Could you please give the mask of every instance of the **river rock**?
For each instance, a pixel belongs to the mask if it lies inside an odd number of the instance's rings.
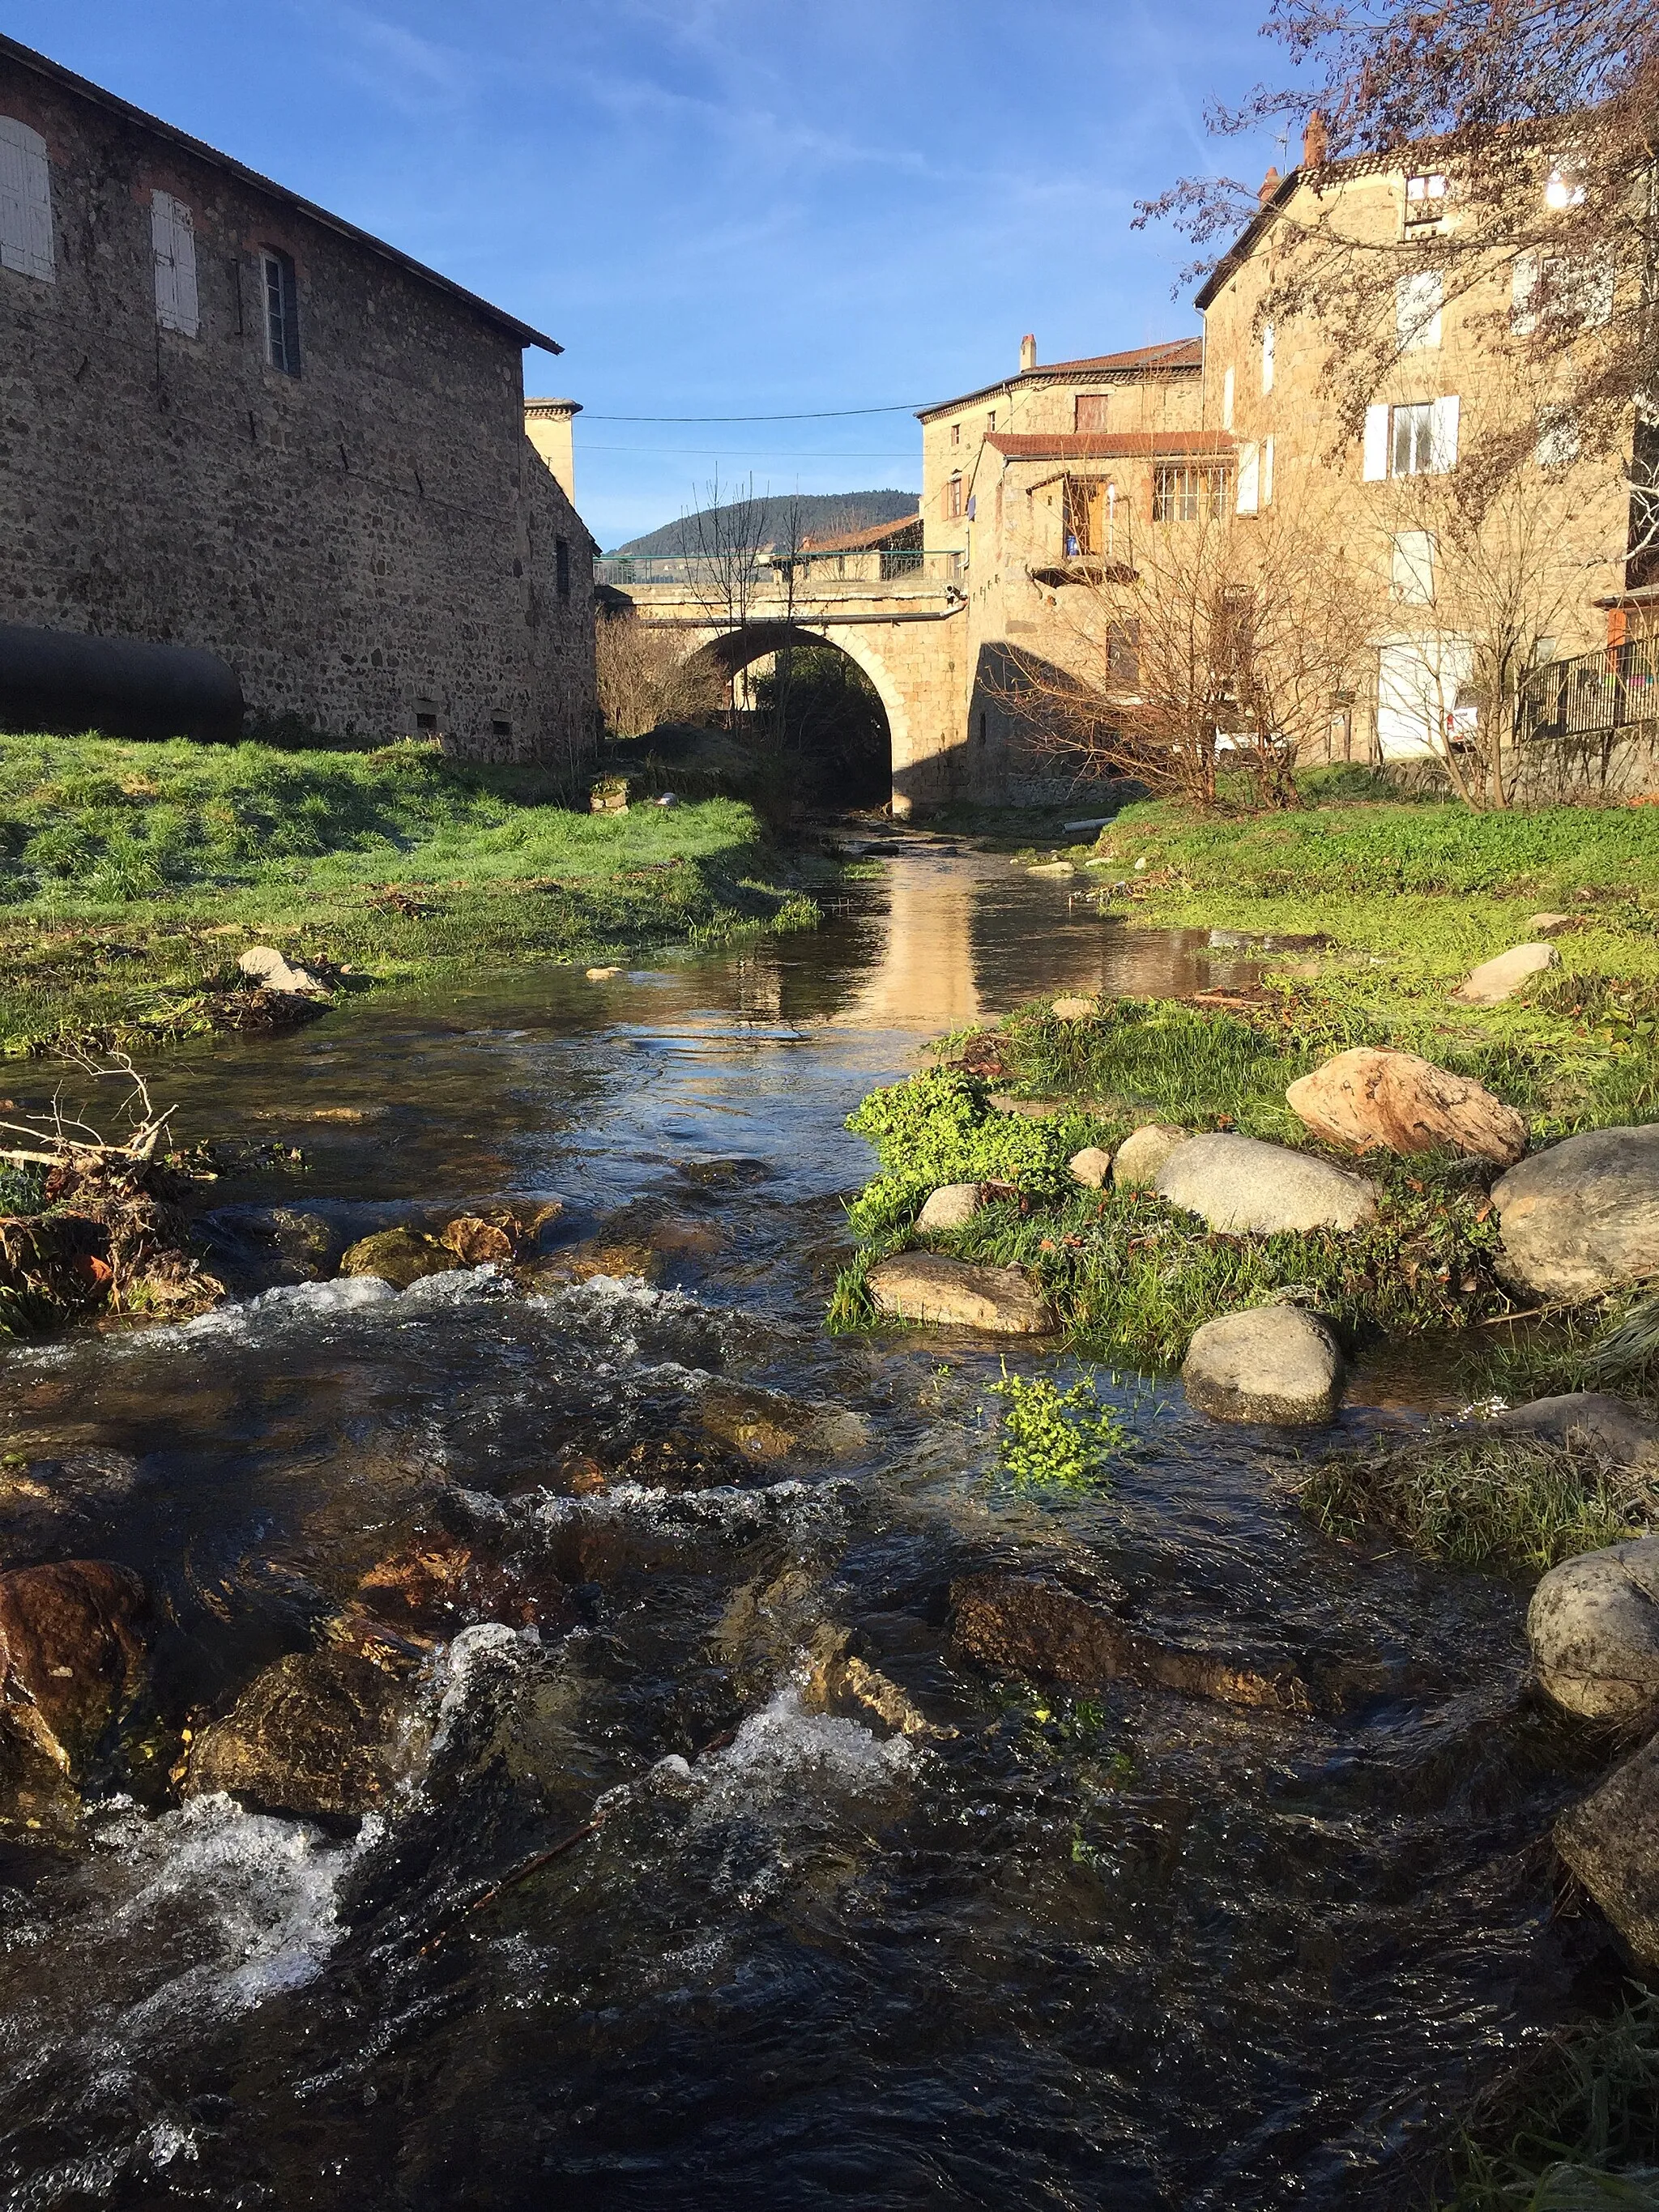
[[[397,1228],[373,1234],[351,1246],[342,1257],[339,1272],[345,1276],[376,1276],[401,1291],[423,1278],[456,1269],[462,1263],[455,1252],[430,1237],[406,1228]]]
[[[868,1441],[865,1422],[855,1413],[829,1402],[803,1400],[753,1386],[720,1382],[706,1388],[698,1403],[698,1420],[706,1431],[750,1459],[766,1462],[800,1456],[830,1461],[856,1455]]]
[[[1659,1738],[1654,1739],[1616,1770],[1596,1791],[1557,1821],[1555,1840],[1559,1854],[1645,1967],[1659,1967]]]
[[[466,1267],[487,1264],[509,1265],[514,1257],[515,1245],[514,1237],[504,1225],[477,1216],[462,1216],[450,1222],[442,1231],[439,1241]]]
[[[146,1589],[140,1577],[129,1569],[106,1561],[74,1560],[0,1573],[0,1709],[10,1728],[65,1772],[75,1770],[95,1751],[112,1724],[130,1705],[143,1680],[148,1652]]]
[[[271,946],[258,945],[247,948],[239,956],[238,967],[241,972],[265,989],[285,994],[328,995],[328,985],[303,967],[290,964],[280,951]]]
[[[918,1322],[959,1324],[996,1334],[1038,1334],[1051,1332],[1058,1324],[1046,1297],[1020,1268],[970,1264],[924,1253],[907,1252],[878,1262],[870,1269],[866,1282],[878,1313]]]
[[[957,1647],[981,1663],[1001,1673],[1062,1681],[1080,1688],[1096,1688],[1117,1677],[1231,1703],[1304,1714],[1312,1708],[1309,1690],[1292,1664],[1275,1658],[1261,1664],[1158,1639],[1127,1626],[1102,1606],[1045,1578],[994,1572],[960,1579],[951,1589],[953,1632]]]
[[[1231,1232],[1306,1231],[1324,1226],[1349,1231],[1371,1219],[1376,1212],[1376,1190],[1370,1181],[1302,1152],[1229,1133],[1194,1136],[1173,1151],[1158,1172],[1153,1188],[1171,1204],[1200,1216],[1212,1230]]]
[[[1052,1012],[1056,1018],[1069,1022],[1074,1022],[1092,1018],[1097,1011],[1095,1001],[1087,998],[1069,995],[1058,998],[1052,1003]]]
[[[1571,928],[1580,917],[1567,914],[1540,913],[1528,918],[1526,927],[1537,939],[1549,939]]]
[[[1335,1340],[1323,1321],[1296,1307],[1278,1304],[1223,1316],[1200,1326],[1191,1340],[1182,1375],[1189,1400],[1214,1418],[1224,1420],[1306,1425],[1323,1424],[1334,1418],[1343,1376],[1343,1361]]]
[[[1378,1148],[1406,1155],[1447,1149],[1510,1166],[1522,1156],[1528,1132],[1523,1117],[1471,1079],[1444,1070],[1412,1054],[1361,1047],[1344,1053],[1289,1085],[1285,1097],[1292,1109],[1316,1136],[1363,1152]]]
[[[1526,1629],[1544,1687],[1558,1705],[1585,1717],[1632,1719],[1659,1710],[1659,1537],[1646,1537],[1581,1555],[1554,1566],[1539,1581],[1528,1608]]]
[[[224,1790],[261,1811],[307,1816],[349,1816],[369,1811],[384,1801],[395,1779],[394,1745],[403,1701],[398,1685],[384,1670],[356,1653],[332,1648],[282,1658],[258,1676],[228,1714],[203,1730],[191,1747],[185,1789],[190,1796]]]
[[[963,1182],[939,1187],[930,1194],[917,1217],[916,1230],[924,1234],[957,1230],[966,1225],[981,1209],[983,1201],[979,1182]]]
[[[1103,1188],[1110,1176],[1113,1156],[1108,1149],[1096,1146],[1083,1147],[1071,1157],[1067,1164],[1068,1170],[1073,1180],[1084,1188]]]
[[[1492,1415],[1488,1424],[1492,1428],[1536,1437],[1547,1442],[1594,1453],[1618,1467],[1634,1467],[1659,1461],[1659,1426],[1626,1401],[1608,1394],[1582,1391],[1534,1401]]]
[[[1516,946],[1475,967],[1450,995],[1462,1003],[1478,1006],[1497,1005],[1510,1000],[1534,976],[1559,964],[1559,954],[1552,945],[1540,942]]]
[[[1116,1149],[1110,1174],[1114,1188],[1130,1189],[1152,1189],[1165,1163],[1178,1146],[1188,1141],[1193,1133],[1172,1125],[1153,1123],[1139,1126]]]
[[[1499,1267],[1505,1279],[1530,1295],[1547,1299],[1580,1300],[1659,1275],[1659,1125],[1598,1130],[1567,1139],[1511,1169],[1492,1188],[1502,1231]]]
[[[463,1537],[441,1531],[417,1537],[371,1569],[358,1585],[359,1604],[403,1632],[423,1638],[453,1638],[459,1628],[483,1620],[545,1626],[562,1622],[566,1610],[566,1587],[544,1562],[495,1559]]]

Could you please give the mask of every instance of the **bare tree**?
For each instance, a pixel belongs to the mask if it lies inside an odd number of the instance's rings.
[[[626,738],[643,734],[669,722],[699,724],[711,717],[720,705],[724,688],[717,670],[703,658],[686,655],[681,633],[654,626],[635,613],[599,611],[595,640],[599,697],[605,727],[613,738]]]
[[[1295,805],[1297,757],[1328,732],[1334,702],[1353,687],[1365,649],[1364,575],[1346,547],[1334,495],[1304,477],[1255,516],[1237,514],[1230,471],[1186,469],[1160,489],[1164,519],[1125,524],[1122,559],[1080,564],[1079,577],[1057,591],[1060,641],[1052,661],[1017,654],[1003,689],[1006,703],[1026,726],[1030,747],[1078,773],[1126,774],[1205,806],[1215,801],[1218,765],[1243,772],[1261,806]]]
[[[1263,32],[1285,47],[1303,80],[1289,88],[1258,87],[1237,108],[1212,107],[1206,120],[1221,135],[1242,133],[1287,116],[1306,120],[1302,178],[1312,188],[1278,207],[1279,249],[1258,315],[1266,322],[1311,315],[1328,339],[1341,438],[1351,437],[1396,356],[1397,280],[1417,270],[1437,278],[1446,299],[1474,301],[1498,278],[1508,301],[1488,315],[1496,334],[1554,376],[1559,404],[1572,407],[1585,449],[1620,453],[1638,495],[1659,485],[1659,11],[1642,0],[1274,0]],[[1358,238],[1343,219],[1344,179],[1397,161],[1409,147],[1413,167],[1435,171],[1458,206],[1458,221],[1399,240]],[[1258,191],[1236,179],[1184,178],[1135,218],[1172,217],[1203,250],[1231,240],[1258,213]],[[1492,424],[1483,452],[1466,457],[1476,477],[1495,483],[1525,459],[1528,428]],[[1217,265],[1209,252],[1187,274]]]

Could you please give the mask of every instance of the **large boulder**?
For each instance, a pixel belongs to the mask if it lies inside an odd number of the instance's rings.
[[[1152,1123],[1139,1127],[1118,1146],[1112,1163],[1111,1179],[1115,1188],[1152,1189],[1166,1161],[1177,1147],[1189,1140],[1192,1132],[1172,1125]]]
[[[1182,1376],[1189,1400],[1214,1418],[1224,1420],[1311,1425],[1333,1419],[1344,1378],[1342,1356],[1327,1325],[1315,1316],[1280,1304],[1223,1316],[1201,1326],[1191,1340]]]
[[[1527,1632],[1544,1689],[1558,1705],[1584,1717],[1634,1719],[1659,1711],[1659,1537],[1629,1541],[1564,1561],[1544,1575],[1534,1590],[1527,1617]]]
[[[374,1276],[384,1280],[398,1291],[406,1290],[415,1282],[432,1275],[457,1269],[463,1262],[457,1252],[436,1240],[406,1228],[396,1228],[373,1234],[351,1246],[342,1257],[339,1272],[345,1276]]]
[[[1058,1324],[1046,1297],[1020,1268],[970,1264],[921,1252],[906,1252],[876,1263],[866,1279],[878,1313],[912,1322],[963,1325],[994,1334],[1038,1334],[1051,1332]]]
[[[1568,1139],[1528,1159],[1498,1180],[1492,1194],[1502,1228],[1499,1268],[1507,1280],[1533,1297],[1577,1301],[1659,1275],[1659,1128],[1657,1125],[1598,1130]]]
[[[937,1188],[927,1198],[916,1219],[916,1230],[924,1234],[953,1231],[965,1226],[982,1207],[981,1188],[977,1182],[949,1184]]]
[[[1287,1087],[1286,1102],[1317,1137],[1363,1152],[1380,1149],[1407,1155],[1446,1149],[1510,1165],[1522,1157],[1528,1132],[1523,1117],[1471,1079],[1444,1070],[1412,1054],[1362,1047],[1339,1055]]]
[[[1534,976],[1559,964],[1559,955],[1551,944],[1538,942],[1516,946],[1475,967],[1450,995],[1461,1003],[1482,1006],[1500,1004],[1516,996]]]
[[[953,1634],[959,1650],[1001,1674],[1059,1680],[1085,1690],[1120,1678],[1231,1703],[1303,1713],[1311,1710],[1310,1693],[1292,1664],[1274,1656],[1255,1663],[1239,1656],[1168,1642],[1127,1626],[1100,1605],[1045,1578],[995,1572],[965,1577],[952,1586]]]
[[[130,1570],[105,1560],[75,1560],[0,1573],[0,1710],[9,1728],[64,1772],[77,1771],[131,1703],[144,1678],[148,1658],[147,1595],[142,1578]]]
[[[280,1659],[258,1676],[227,1715],[204,1729],[191,1746],[185,1786],[187,1796],[226,1791],[261,1811],[309,1816],[351,1816],[369,1811],[383,1802],[396,1779],[395,1745],[404,1701],[398,1685],[385,1670],[358,1654],[333,1647]]]
[[[1607,1394],[1581,1391],[1534,1401],[1491,1415],[1488,1424],[1492,1428],[1536,1437],[1545,1442],[1595,1455],[1619,1467],[1634,1467],[1659,1462],[1659,1426],[1623,1400]]]
[[[1212,1230],[1232,1232],[1306,1231],[1323,1227],[1352,1230],[1373,1218],[1376,1209],[1376,1188],[1366,1179],[1302,1152],[1239,1135],[1209,1133],[1191,1138],[1171,1152],[1157,1175],[1153,1188],[1171,1204],[1200,1216]]]
[[[1646,1968],[1659,1967],[1659,1740],[1656,1736],[1623,1765],[1588,1799],[1562,1816],[1555,1828],[1555,1841],[1561,1856]]]
[[[1112,1155],[1109,1149],[1096,1145],[1081,1148],[1068,1159],[1067,1167],[1073,1180],[1083,1187],[1099,1189],[1104,1187],[1109,1178],[1112,1164]]]
[[[257,945],[244,951],[238,958],[239,970],[263,988],[286,995],[328,996],[328,985],[305,968],[291,965],[277,948]]]

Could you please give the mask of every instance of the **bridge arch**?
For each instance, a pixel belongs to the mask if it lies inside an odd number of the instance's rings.
[[[830,646],[847,658],[866,678],[880,703],[887,728],[890,780],[898,811],[908,811],[897,805],[896,765],[907,757],[910,730],[908,707],[903,688],[869,630],[842,624],[817,625],[806,621],[753,620],[703,636],[685,656],[688,661],[714,668],[723,680],[729,680],[755,661],[792,647]]]

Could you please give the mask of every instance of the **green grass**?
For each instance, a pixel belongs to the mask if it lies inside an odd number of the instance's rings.
[[[1615,2014],[1566,2030],[1534,2048],[1474,2103],[1449,2158],[1444,2189],[1432,2198],[1438,2212],[1659,2212],[1659,1999],[1640,1990]]]
[[[1540,1574],[1563,1559],[1642,1534],[1650,1502],[1650,1486],[1634,1476],[1619,1474],[1597,1458],[1534,1439],[1498,1432],[1431,1431],[1402,1443],[1389,1441],[1358,1452],[1334,1454],[1312,1468],[1300,1486],[1303,1509],[1327,1533],[1352,1537],[1368,1527],[1386,1529],[1416,1551],[1455,1566]]]
[[[403,743],[368,753],[122,743],[94,738],[0,737],[0,1050],[15,1054],[72,1036],[126,1042],[192,1034],[214,1025],[242,942],[266,938],[296,958],[325,958],[379,981],[450,968],[533,959],[596,960],[674,939],[713,944],[737,930],[812,926],[817,911],[763,880],[771,859],[753,812],[733,799],[598,817],[568,809],[544,771],[447,761],[431,744]]]

